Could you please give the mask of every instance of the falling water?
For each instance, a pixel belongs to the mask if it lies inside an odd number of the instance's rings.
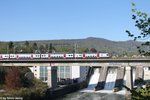
[[[109,68],[108,71],[106,80],[104,90],[112,90],[114,87],[116,79],[117,73],[117,68]]]

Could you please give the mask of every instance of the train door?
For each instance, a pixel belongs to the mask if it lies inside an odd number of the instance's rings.
[[[49,60],[51,58],[51,54],[49,52],[48,57]]]
[[[99,58],[99,53],[97,53],[97,58]]]
[[[66,59],[66,54],[64,54],[64,59]]]
[[[83,59],[87,58],[86,57],[84,52],[83,55]]]
[[[33,54],[31,54],[31,59],[33,59]]]
[[[16,58],[17,59],[19,59],[19,55],[17,53]]]

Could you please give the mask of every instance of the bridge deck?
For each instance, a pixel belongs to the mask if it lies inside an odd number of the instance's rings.
[[[72,62],[77,63],[85,63],[83,62],[87,63],[90,62],[88,63],[92,62],[96,62],[100,63],[103,62],[101,63],[108,62],[150,62],[150,59],[2,59],[1,58],[0,63],[74,63]]]

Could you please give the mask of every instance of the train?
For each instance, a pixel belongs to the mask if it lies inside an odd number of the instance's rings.
[[[110,54],[108,53],[54,53],[40,54],[29,53],[27,54],[19,53],[21,54],[0,54],[0,59],[94,59],[109,58],[110,56]]]

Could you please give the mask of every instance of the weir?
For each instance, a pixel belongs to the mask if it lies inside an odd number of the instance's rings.
[[[122,89],[123,81],[123,80],[125,73],[125,68],[123,66],[119,66],[117,69],[117,75],[115,84],[114,91],[118,91]]]
[[[117,74],[117,68],[108,68],[107,76],[104,88],[104,90],[113,90],[113,89],[115,85],[116,78]]]
[[[86,90],[95,90],[96,85],[97,87],[99,76],[100,78],[99,68],[94,68],[94,72],[90,79],[88,86]]]
[[[135,79],[134,84],[135,86],[139,84],[140,80],[142,81],[144,78],[144,71],[142,66],[140,66],[136,68],[135,73]]]
[[[93,91],[95,86],[95,91],[99,90],[108,89],[113,89],[119,86],[121,86],[123,77],[124,75],[124,85],[125,85],[131,89],[133,88],[133,81],[136,85],[136,81],[140,78],[144,79],[143,78],[147,81],[149,81],[150,79],[150,59],[113,59],[109,58],[111,59],[18,59],[20,60],[12,59],[6,59],[0,60],[0,66],[20,66],[18,67],[24,66],[28,67],[35,66],[46,66],[51,68],[48,68],[48,77],[47,84],[49,87],[50,88],[57,88],[57,69],[56,69],[52,67],[59,66],[89,66],[95,68],[96,68],[93,75],[89,74],[87,77],[87,82],[89,81],[88,89],[89,88],[93,89]],[[117,71],[111,72],[111,68],[118,68]],[[127,95],[130,91],[125,91]],[[93,71],[89,71],[90,74]],[[121,68],[119,72],[119,69],[121,67],[123,68]],[[135,68],[137,70],[132,70]],[[144,70],[143,72],[143,68],[144,66]],[[97,73],[98,71],[99,69],[99,73]],[[125,75],[123,74],[121,73],[125,73]],[[108,72],[108,76],[107,74]],[[116,78],[116,82],[115,80]],[[135,79],[135,83],[134,81]]]
[[[106,66],[101,66],[103,67],[99,68],[101,74],[98,80],[98,83],[96,87],[95,88],[96,92],[97,90],[101,90],[104,89],[106,79],[108,67]]]

